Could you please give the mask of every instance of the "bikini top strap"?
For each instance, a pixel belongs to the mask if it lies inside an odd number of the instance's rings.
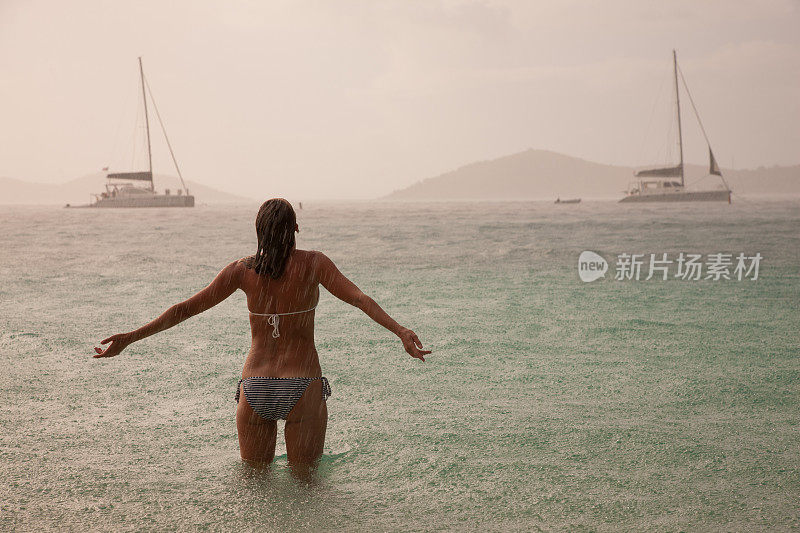
[[[315,306],[306,310],[292,312],[278,313],[258,313],[249,311],[249,313],[256,316],[264,316],[268,317],[277,316],[281,316],[297,314],[305,313],[314,310],[317,306],[316,304]]]
[[[320,295],[318,286],[317,288],[318,295],[317,302],[313,307],[306,310],[282,313],[257,313],[249,311],[251,315],[268,317],[268,324],[274,327],[272,334],[273,338],[277,338],[280,336],[279,329],[280,316],[300,314],[312,311],[318,306]]]
[[[277,313],[267,314],[250,312],[251,315],[260,316],[265,316],[268,318],[267,323],[273,327],[272,337],[276,338],[280,337],[279,328],[280,316],[292,315],[304,313],[309,312],[315,309],[317,306],[316,304],[311,308],[306,310],[300,311],[291,312],[283,313]]]

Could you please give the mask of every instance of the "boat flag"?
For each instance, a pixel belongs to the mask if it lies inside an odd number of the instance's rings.
[[[107,166],[105,167],[104,168],[103,166],[102,171],[108,171],[109,169],[109,167]]]
[[[709,175],[717,175],[721,176],[722,175],[718,165],[712,152],[710,147],[709,150],[709,156],[710,160],[709,167]]]

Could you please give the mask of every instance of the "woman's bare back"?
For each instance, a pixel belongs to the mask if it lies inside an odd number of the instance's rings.
[[[261,376],[286,377],[316,377],[321,375],[321,369],[314,342],[314,327],[315,307],[319,299],[319,277],[317,271],[316,252],[295,249],[289,256],[283,273],[278,280],[259,274],[252,268],[252,257],[240,260],[237,267],[241,269],[240,288],[246,293],[252,334],[251,346],[243,370],[242,377]],[[278,314],[277,325],[269,319],[270,314]]]

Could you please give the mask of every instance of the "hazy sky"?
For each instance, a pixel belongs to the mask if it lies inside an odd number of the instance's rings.
[[[530,148],[548,149],[605,163],[642,165],[668,159],[671,109],[671,51],[674,47],[721,165],[738,167],[800,163],[800,0],[716,1],[354,1],[66,1],[0,0],[0,175],[32,181],[60,182],[110,166],[119,171],[145,167],[135,119],[140,105],[136,56],[143,56],[145,70],[185,178],[256,198],[279,195],[291,198],[369,198],[477,160],[493,158]],[[685,102],[687,159],[703,163],[705,148]],[[153,126],[155,172],[172,173],[168,153],[156,122]]]

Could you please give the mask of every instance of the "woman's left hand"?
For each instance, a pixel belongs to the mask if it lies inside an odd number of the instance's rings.
[[[424,356],[430,354],[431,350],[423,350],[423,345],[415,333],[411,330],[407,328],[403,328],[399,335],[398,335],[402,342],[408,354],[425,362]]]
[[[104,350],[98,347],[94,348],[96,352],[93,358],[112,357],[118,355],[126,347],[133,342],[129,333],[124,333],[122,334],[117,334],[101,341],[101,344],[105,344],[112,343]]]

